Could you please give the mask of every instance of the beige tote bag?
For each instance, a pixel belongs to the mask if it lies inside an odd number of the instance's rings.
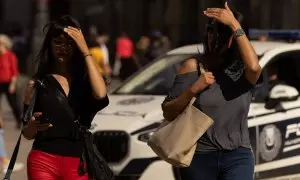
[[[170,122],[164,121],[162,124],[152,136],[148,142],[148,144],[152,149],[160,158],[176,167],[188,167],[192,161],[195,151],[198,139],[202,136],[213,123],[213,120],[205,114],[195,107],[194,108],[193,104],[196,98],[193,98],[183,112],[174,120]]]

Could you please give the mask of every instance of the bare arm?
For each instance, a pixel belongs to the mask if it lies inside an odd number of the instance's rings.
[[[245,74],[248,81],[253,84],[256,84],[257,80],[258,80],[261,73],[261,68],[259,64],[258,58],[252,45],[246,35],[244,35],[237,38],[236,39],[242,59],[245,65]],[[236,21],[231,25],[232,30],[235,31],[240,28],[241,28],[240,24]]]
[[[256,84],[257,80],[258,80],[261,73],[261,68],[259,64],[258,58],[250,42],[246,36],[247,35],[244,35],[237,38],[236,39],[242,59],[245,65],[245,74],[248,81],[253,84]],[[204,13],[207,17],[213,18],[226,25],[230,27],[234,32],[238,29],[242,27],[241,26],[237,19],[234,17],[233,13],[228,6],[226,1],[224,9],[218,8],[208,8]]]
[[[162,104],[162,108],[164,117],[166,120],[171,121],[175,119],[186,107],[194,96],[206,88],[209,84],[213,84],[215,80],[212,74],[213,73],[208,72],[207,73],[201,74],[201,75],[198,80],[189,87],[177,97],[170,101],[166,102]],[[197,71],[197,67],[198,65],[196,60],[194,59],[189,59],[180,66],[178,74],[182,74],[190,72]]]
[[[97,67],[92,57],[89,52],[89,50],[83,35],[81,31],[80,30],[73,27],[69,27],[64,29],[64,30],[76,43],[78,47],[81,51],[85,57],[85,61],[87,68],[88,74],[92,89],[94,97],[97,99],[101,99],[105,98],[107,93],[105,81],[103,80],[102,76]]]
[[[13,76],[11,79],[11,83],[10,85],[12,85],[12,84],[15,85],[16,85],[17,81],[17,76]]]
[[[42,112],[35,112],[33,115],[24,126],[22,130],[23,135],[26,139],[30,140],[35,139],[36,136],[38,131],[44,131],[52,127],[52,124],[46,123],[41,123],[36,119],[39,118],[41,115],[42,117]],[[24,105],[26,106],[30,105],[32,100],[33,100],[33,94],[35,90],[34,87],[34,81],[32,80],[31,79],[28,83],[28,84],[24,100]]]
[[[17,76],[13,76],[11,79],[10,85],[9,86],[9,90],[10,94],[14,94],[16,91],[17,80]]]
[[[12,76],[11,81],[9,86],[9,90],[10,94],[14,94],[16,90],[17,80],[19,74],[18,67],[18,60],[16,56],[14,54],[13,57],[12,56],[10,63],[11,61],[11,74]]]
[[[175,119],[185,108],[189,103],[191,100],[195,95],[190,89],[188,89],[179,96],[176,98],[168,102],[162,104],[163,115],[166,120],[171,121]]]
[[[28,83],[25,95],[24,102],[25,107],[26,105],[29,106],[32,100],[34,89],[34,81],[32,80],[31,79]],[[31,140],[34,139],[37,133],[37,130],[33,128],[28,124],[26,124],[23,128],[22,133],[23,131],[23,135],[27,140]]]
[[[92,57],[93,56],[86,56],[85,59],[86,64],[88,72],[88,74],[93,92],[95,98],[100,99],[104,98],[106,95],[107,94],[105,81],[104,80],[95,63]]]

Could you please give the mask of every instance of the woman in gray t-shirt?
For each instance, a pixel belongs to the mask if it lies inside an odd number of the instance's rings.
[[[255,52],[244,31],[242,14],[237,13],[233,13],[225,2],[225,8],[208,8],[203,14],[210,18],[208,25],[206,26],[205,51],[202,57],[191,58],[182,63],[180,67],[172,88],[165,100],[162,106],[164,116],[167,120],[171,121],[179,115],[188,104],[193,96],[197,97],[194,106],[198,108],[213,119],[215,122],[199,140],[197,150],[189,168],[180,168],[179,170],[182,180],[252,180],[254,171],[254,160],[249,138],[247,119],[252,93],[252,88],[257,81],[261,73],[261,69]],[[207,71],[199,76],[197,72],[199,61]]]

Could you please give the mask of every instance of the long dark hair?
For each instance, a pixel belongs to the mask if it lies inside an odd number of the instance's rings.
[[[41,78],[48,74],[52,73],[54,71],[54,67],[56,60],[54,56],[53,57],[51,42],[52,39],[59,36],[64,33],[64,28],[68,26],[71,26],[80,29],[80,25],[77,20],[76,20],[72,17],[68,15],[64,15],[57,20],[49,23],[44,26],[43,31],[45,33],[46,33],[44,41],[36,60],[37,65],[37,73],[33,76],[36,78]],[[73,53],[72,56],[68,62],[68,72],[70,76],[71,74],[72,79],[77,79],[75,78],[79,75],[84,75],[85,68],[84,64],[84,60],[82,55],[80,52],[74,41]]]
[[[212,20],[214,19],[209,19],[207,24],[206,27],[204,38],[204,55],[202,56],[204,60],[204,64],[207,64],[209,70],[210,68],[215,71],[226,68],[232,64],[236,61],[241,61],[240,53],[239,52],[237,43],[233,38],[230,48],[225,49],[221,49],[229,42],[231,35],[232,37],[232,30],[227,26],[219,22],[215,21]],[[246,34],[247,36],[248,34],[248,28],[245,22],[246,22],[242,14],[238,12],[233,12],[233,13],[235,17],[241,25]],[[214,39],[212,43],[212,49],[209,49],[208,38],[208,30],[213,31],[214,37]]]

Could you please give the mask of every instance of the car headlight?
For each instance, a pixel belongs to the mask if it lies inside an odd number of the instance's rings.
[[[147,143],[150,139],[153,134],[157,131],[157,127],[158,129],[161,125],[162,121],[157,121],[159,122],[156,122],[140,129],[134,132],[137,134],[138,132],[139,136],[138,134],[138,140],[144,142],[146,142]]]
[[[154,131],[149,131],[138,136],[138,140],[139,140],[146,143],[150,140],[151,136],[153,135],[155,131],[153,130]]]

